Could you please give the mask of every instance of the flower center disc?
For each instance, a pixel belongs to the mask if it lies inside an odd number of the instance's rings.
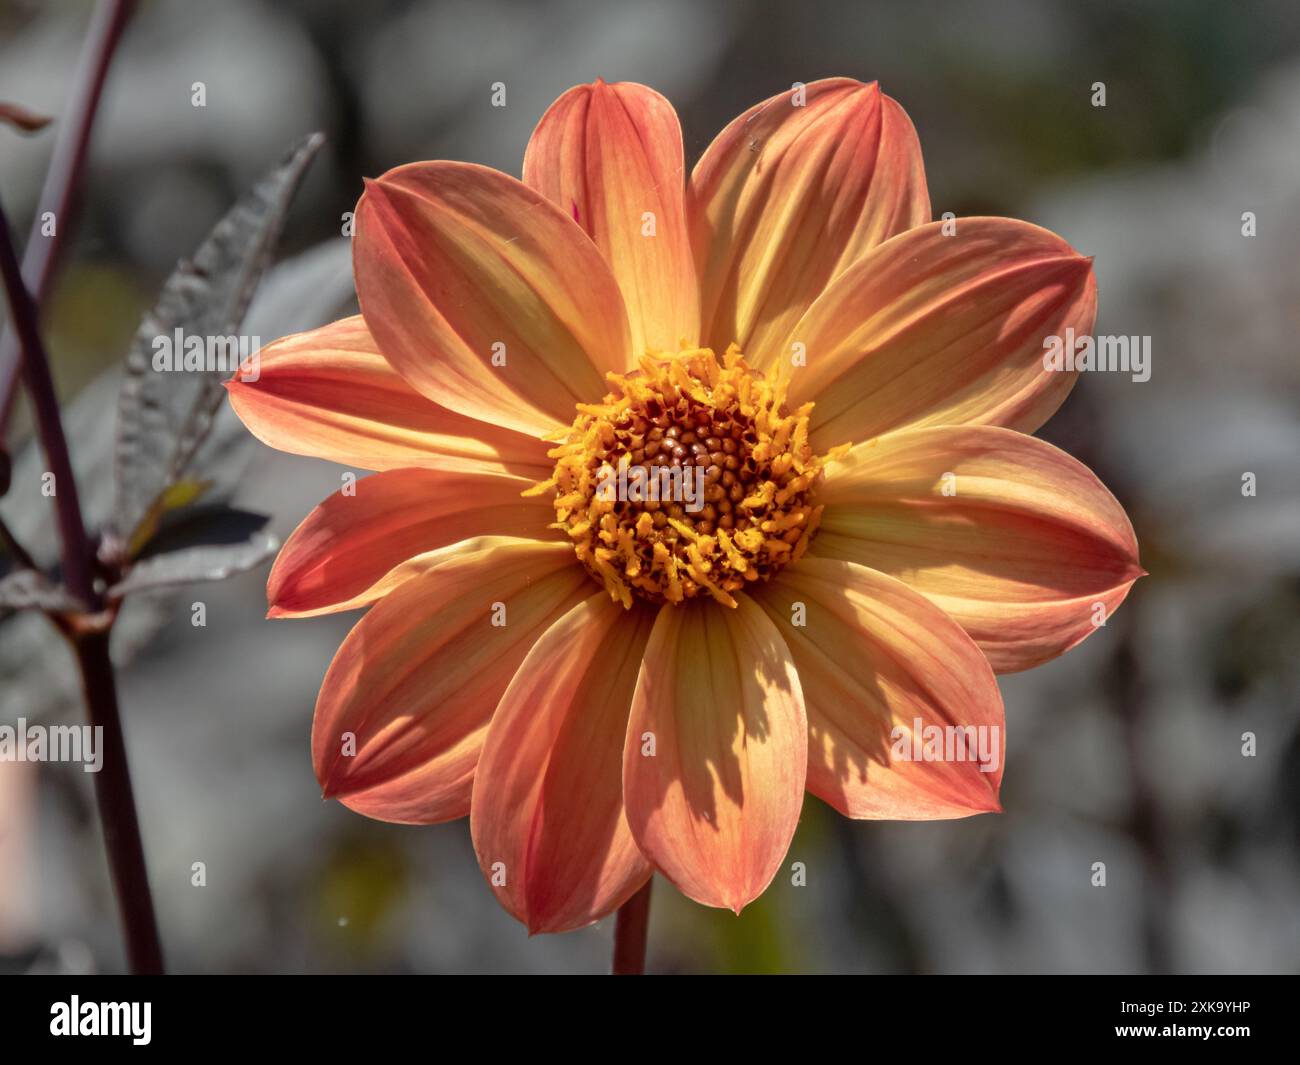
[[[572,539],[577,556],[614,599],[630,609],[634,595],[653,603],[680,603],[704,593],[734,608],[733,593],[752,581],[767,580],[805,552],[823,511],[808,500],[828,457],[815,456],[807,440],[811,402],[789,414],[784,409],[786,383],[751,367],[734,344],[720,362],[710,348],[643,356],[638,372],[606,375],[614,389],[598,404],[579,404],[577,418],[548,455],[557,460],[554,475],[528,492],[537,495],[553,488],[558,527]]]

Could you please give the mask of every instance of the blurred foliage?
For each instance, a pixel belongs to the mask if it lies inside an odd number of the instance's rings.
[[[335,843],[316,876],[313,934],[342,956],[354,961],[365,961],[385,949],[387,935],[397,934],[392,922],[409,889],[410,874],[406,853],[390,840],[351,835]]]
[[[1260,691],[1293,700],[1292,711],[1300,715],[1300,659],[1296,656],[1300,643],[1300,575],[1280,581],[1260,599],[1234,612],[1221,627],[1207,632],[1204,637],[1205,657],[1210,666],[1215,693],[1230,705]]]

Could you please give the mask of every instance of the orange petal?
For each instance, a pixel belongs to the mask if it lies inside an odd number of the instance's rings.
[[[961,817],[997,809],[1005,742],[1002,700],[988,662],[963,630],[923,596],[894,579],[853,563],[805,557],[767,584],[754,587],[752,592],[787,642],[803,688],[809,731],[808,790],[850,817],[907,820]],[[961,734],[968,747],[946,741],[948,726],[974,726]],[[939,745],[926,751],[925,741],[942,736]]]
[[[827,289],[793,330],[791,339],[805,346],[806,366],[794,370],[788,400],[792,406],[815,399],[811,423],[813,444],[821,450],[847,441],[859,442],[903,426],[991,424],[1032,432],[1056,410],[1073,385],[1076,373],[1044,369],[1045,338],[1073,329],[1076,335],[1091,333],[1097,294],[1091,264],[1056,235],[1028,223],[999,218],[958,219],[954,236],[944,236],[944,222],[922,226],[892,239],[864,256]]]
[[[252,433],[269,446],[292,453],[310,455],[369,471],[415,466],[508,472],[538,480],[548,477],[554,462],[546,458],[546,446],[534,437],[460,415],[434,404],[407,384],[381,354],[359,314],[316,329],[277,340],[259,351],[257,380],[233,378],[227,383],[232,408]]]
[[[545,112],[530,140],[523,162],[523,179],[572,217],[596,243],[618,282],[628,311],[632,352],[678,350],[681,338],[697,343],[699,328],[698,292],[685,217],[683,148],[680,126],[672,104],[652,89],[630,82],[608,84],[599,79],[592,85],[578,85],[565,93]]]
[[[806,85],[801,107],[795,90],[779,94],[741,114],[720,133],[696,165],[688,189],[688,213],[700,282],[703,341],[720,350],[736,340],[754,364],[767,368],[781,355],[792,328],[825,287],[865,252],[898,233],[930,220],[930,206],[918,139],[906,112],[875,85],[834,77]]]
[[[601,591],[572,608],[542,635],[516,673],[489,727],[473,795],[471,829],[479,864],[501,903],[532,932],[560,932],[589,924],[617,908],[643,884],[652,871],[631,837],[623,807],[620,766],[629,708],[643,651],[654,621],[654,610],[639,606],[626,612]]]
[[[596,402],[607,391],[603,373],[627,368],[630,350],[626,314],[618,286],[593,243],[566,214],[516,179],[486,167],[456,162],[427,162],[400,167],[369,183],[357,208],[353,255],[358,297],[365,320],[384,355],[414,388],[440,405],[464,415],[538,436],[573,422],[575,402]]]
[[[547,527],[554,519],[554,509],[544,500],[519,497],[531,482],[511,475],[409,468],[382,472],[357,480],[350,494],[340,489],[312,511],[292,533],[280,551],[268,578],[269,617],[303,617],[357,608],[371,602],[393,586],[389,573],[409,559],[471,537],[490,535],[519,536],[542,540],[558,539],[561,534]]]
[[[318,697],[312,735],[313,764],[325,796],[339,798],[347,807],[379,820],[432,824],[469,813],[472,784],[488,723],[516,668],[550,623],[590,594],[591,582],[567,545],[493,537],[462,546],[439,565],[405,583],[371,609],[350,632],[333,659]]]
[[[632,706],[623,763],[623,790],[631,829],[642,851],[684,894],[701,903],[739,911],[767,888],[786,854],[800,814],[807,764],[807,724],[799,681],[781,635],[752,601],[740,594],[736,610],[699,602],[661,608],[647,646]]]
[[[830,464],[818,499],[826,506],[812,550],[818,555],[860,563],[900,579],[929,598],[967,630],[1000,673],[1026,669],[1053,658],[1086,638],[1122,602],[1140,570],[1136,538],[1124,510],[1091,471],[1062,451],[1038,439],[994,426],[928,428],[898,432],[853,448],[842,461]]]

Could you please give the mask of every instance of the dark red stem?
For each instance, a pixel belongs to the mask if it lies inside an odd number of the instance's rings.
[[[25,287],[33,294],[37,306],[42,305],[49,288],[58,251],[69,227],[69,217],[74,204],[107,71],[118,42],[135,5],[135,0],[102,0],[96,8],[80,58],[69,110],[59,119],[59,133],[25,251],[22,270]],[[0,337],[0,440],[12,408],[19,371],[19,347],[13,329],[6,329]],[[55,234],[47,236],[41,232],[45,213],[52,212],[55,220]]]
[[[20,345],[23,377],[34,412],[38,437],[45,456],[47,470],[54,475],[54,499],[60,535],[64,584],[92,612],[100,606],[92,579],[91,552],[83,521],[54,385],[37,323],[36,307],[24,285],[4,212],[0,208],[0,270],[10,310],[10,321]]]
[[[78,661],[91,726],[102,727],[102,768],[94,775],[97,800],[115,894],[125,938],[129,969],[136,974],[161,974],[164,970],[161,942],[147,872],[147,868],[135,804],[109,649],[109,633],[105,630],[79,635],[71,641]]]
[[[612,975],[644,975],[653,876],[617,911],[615,926]]]
[[[162,953],[131,784],[109,647],[109,624],[95,625],[94,618],[104,610],[102,592],[94,585],[91,546],[86,533],[51,373],[38,326],[36,307],[24,285],[4,212],[0,209],[0,269],[10,309],[10,319],[20,344],[24,380],[35,413],[36,427],[49,472],[55,474],[54,493],[62,553],[64,583],[85,606],[85,615],[61,621],[77,659],[91,725],[101,728],[102,767],[96,775],[96,795],[132,972],[161,973]]]

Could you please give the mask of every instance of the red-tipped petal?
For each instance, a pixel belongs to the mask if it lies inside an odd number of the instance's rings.
[[[1090,470],[1056,447],[1014,431],[987,426],[929,428],[899,432],[853,448],[842,461],[830,464],[819,498],[826,508],[812,549],[817,555],[857,562],[896,577],[927,596],[966,629],[1000,673],[1027,669],[1061,654],[1091,634],[1122,601],[1141,572],[1134,530],[1121,506]]]
[[[387,821],[432,824],[468,814],[473,778],[489,720],[520,662],[551,622],[589,594],[590,581],[566,545],[493,537],[459,546],[440,564],[400,586],[371,609],[349,633],[328,670],[318,698],[312,734],[313,764],[324,793],[365,815]]]
[[[586,925],[613,911],[641,886],[652,871],[631,837],[622,805],[621,762],[629,708],[643,651],[654,621],[654,611],[639,605],[627,612],[600,591],[574,607],[543,634],[520,667],[502,699],[488,732],[472,799],[471,828],[481,867],[501,903],[533,932],[559,932]]]
[[[807,725],[799,680],[779,632],[752,600],[740,594],[736,610],[698,601],[661,608],[647,646],[633,702],[623,762],[623,788],[629,823],[642,852],[687,896],[704,904],[739,911],[767,888],[786,854],[801,812],[807,763]]]
[[[573,217],[600,250],[618,282],[627,307],[634,356],[646,350],[676,351],[682,337],[694,344],[699,332],[698,293],[684,207],[685,174],[681,131],[674,108],[663,96],[641,84],[597,82],[567,90],[544,114],[532,136],[524,157],[523,180]]]
[[[997,809],[1005,745],[1003,707],[995,678],[983,654],[958,625],[923,596],[892,578],[852,563],[805,557],[753,593],[789,645],[804,694],[809,732],[807,789],[850,817],[901,820],[951,818]],[[955,737],[949,748],[947,727],[964,727],[960,747]],[[925,744],[941,737],[927,753]]]
[[[701,288],[702,340],[719,350],[736,340],[754,364],[767,368],[781,355],[791,329],[826,286],[864,253],[898,233],[930,220],[930,207],[919,143],[913,126],[902,108],[875,85],[834,77],[774,96],[741,114],[719,134],[695,167],[688,190],[688,211]]]
[[[402,166],[369,183],[357,208],[353,255],[358,297],[366,323],[384,355],[414,388],[448,410],[537,436],[572,423],[575,403],[597,401],[605,392],[604,372],[627,368],[630,350],[626,314],[618,286],[596,247],[570,218],[533,189],[498,171],[468,163],[432,162]]]
[[[227,383],[233,409],[252,433],[269,446],[288,452],[313,456],[366,470],[384,470],[412,466],[508,472],[538,480],[548,477],[554,462],[546,458],[546,445],[533,437],[460,415],[438,406],[412,388],[382,356],[360,315],[275,341],[258,352],[256,380],[238,375]]]
[[[807,365],[794,369],[788,399],[792,406],[814,399],[811,440],[820,450],[845,442],[860,442],[898,428],[934,425],[994,424],[1030,433],[1050,417],[1067,395],[1078,374],[1044,368],[1045,340],[1072,330],[1077,337],[1091,332],[1096,306],[1096,289],[1091,264],[1058,236],[1028,223],[1000,218],[958,219],[955,233],[945,236],[945,223],[933,223],[903,233],[868,253],[835,281],[794,328],[789,339],[803,345]]]
[[[377,599],[396,583],[393,571],[408,560],[471,537],[495,535],[555,540],[561,535],[546,527],[555,519],[552,507],[545,500],[519,497],[530,481],[506,474],[420,469],[387,470],[358,480],[352,488],[339,490],[314,509],[290,535],[275,561],[267,582],[270,617],[302,617],[357,608]]]

